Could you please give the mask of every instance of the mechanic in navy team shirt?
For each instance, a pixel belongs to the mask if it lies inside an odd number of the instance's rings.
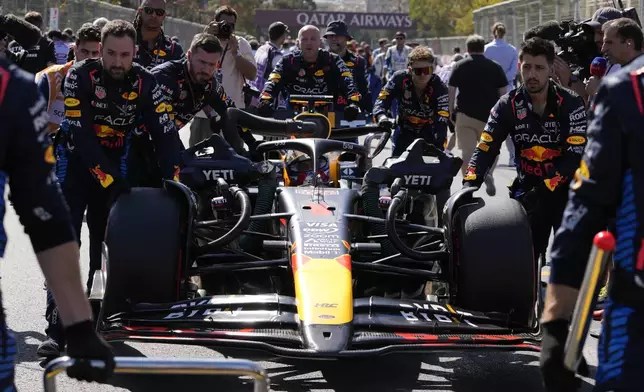
[[[362,98],[355,86],[351,71],[347,67],[342,59],[337,55],[321,48],[321,38],[319,29],[311,24],[301,28],[298,34],[299,50],[284,55],[270,75],[261,95],[257,113],[268,118],[272,116],[280,93],[302,95],[334,95],[336,101],[343,96],[348,103],[344,108],[344,119],[348,121],[355,120],[359,112],[358,106]]]
[[[56,154],[58,161],[56,165],[56,175],[70,210],[73,226],[76,233],[80,233],[85,208],[93,209],[92,226],[98,232],[90,234],[103,239],[111,204],[122,194],[128,192],[132,186],[139,186],[145,179],[148,166],[131,154],[132,139],[140,132],[138,126],[143,121],[145,131],[152,139],[156,153],[153,158],[160,167],[163,178],[178,180],[180,157],[180,142],[175,125],[166,111],[165,97],[153,75],[140,65],[132,62],[135,49],[136,33],[131,23],[121,20],[113,20],[102,29],[100,59],[88,59],[75,63],[68,72],[64,83],[65,117],[57,134]],[[65,340],[57,319],[55,302],[48,298],[46,317],[49,323],[46,333],[48,338],[38,349],[39,356],[54,356],[61,351]],[[89,291],[92,284],[93,273],[101,267],[101,258],[90,257],[90,268],[87,286]]]
[[[134,61],[149,69],[167,61],[182,59],[184,56],[183,50],[180,44],[173,41],[169,37],[165,35],[162,29],[163,23],[166,16],[166,0],[144,0],[138,9],[133,23],[137,33],[137,53]]]
[[[90,381],[105,381],[114,369],[114,358],[110,347],[94,330],[90,305],[85,295],[80,277],[79,260],[79,251],[68,210],[52,171],[55,159],[47,128],[47,101],[38,92],[32,75],[20,70],[4,58],[0,58],[0,121],[3,125],[0,129],[0,189],[4,189],[9,183],[11,194],[10,199],[31,241],[39,263],[50,288],[59,302],[59,313],[68,336],[67,355],[76,358],[102,360],[106,362],[104,370],[90,368],[86,363],[69,369],[68,374],[74,378]],[[15,391],[14,378],[14,365],[18,349],[13,335],[8,329],[0,295],[0,392]],[[0,257],[4,256],[7,239],[4,225],[0,224]],[[0,219],[4,219],[5,201],[4,196],[0,201]]]
[[[588,132],[588,143],[571,185],[568,202],[561,225],[555,236],[551,253],[551,269],[542,318],[543,336],[541,358],[541,367],[547,391],[575,391],[580,384],[572,372],[565,370],[563,363],[563,352],[568,333],[569,323],[579,292],[594,235],[603,230],[614,220],[616,245],[608,297],[604,304],[604,321],[598,347],[598,363],[594,391],[636,392],[644,389],[644,253],[643,216],[644,185],[642,152],[644,148],[643,126],[644,122],[644,56],[640,54],[622,69],[603,78],[592,107]],[[625,31],[621,45],[642,49],[644,42],[644,34],[636,23],[624,24]]]
[[[373,114],[378,124],[388,129],[392,127],[391,121],[386,114],[390,109],[394,100],[398,100],[398,125],[401,131],[395,134],[392,156],[400,156],[416,138],[422,138],[442,150],[446,144],[449,114],[449,100],[448,89],[438,75],[434,74],[434,57],[428,48],[423,46],[418,46],[412,50],[408,57],[408,69],[395,72],[381,91],[375,103]]]
[[[530,38],[522,44],[520,54],[520,70],[524,85],[501,97],[492,110],[475,151],[470,161],[463,181],[464,187],[480,187],[494,163],[504,140],[510,135],[516,149],[517,176],[510,188],[510,197],[520,202],[526,210],[530,222],[533,239],[535,270],[539,259],[546,253],[551,231],[559,227],[566,202],[568,185],[579,163],[586,144],[586,111],[583,99],[572,91],[561,87],[549,78],[553,71],[555,52],[552,42],[539,38]]]
[[[347,41],[352,40],[352,38],[348,31],[346,23],[342,21],[332,21],[327,26],[324,37],[329,44],[329,48],[331,52],[337,54],[344,62],[347,67],[351,72],[353,78],[354,84],[361,96],[360,107],[365,114],[372,113],[373,107],[369,85],[369,80],[367,70],[367,61],[362,57],[347,50]],[[342,110],[347,103],[345,96],[339,96],[335,106],[335,110]]]

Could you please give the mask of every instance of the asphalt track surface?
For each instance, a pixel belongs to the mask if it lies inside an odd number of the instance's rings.
[[[523,391],[542,391],[538,363],[538,354],[528,352],[506,353],[467,353],[452,352],[421,355],[414,357],[388,356],[372,360],[310,362],[302,360],[271,359],[260,362],[270,374],[272,391],[393,391],[397,392],[408,391],[420,392],[431,391]],[[20,224],[13,208],[8,208],[4,219],[10,241],[2,265],[2,288],[9,325],[19,343],[19,353],[16,366],[16,385],[19,391],[42,391],[43,365],[36,355],[36,347],[45,339],[44,327],[45,292],[43,288],[43,277],[36,262],[31,245]],[[63,374],[58,377],[58,391],[225,391],[251,391],[251,380],[228,377],[188,376],[177,377],[163,376],[115,376],[109,385],[83,384],[69,379]],[[206,358],[221,357],[222,353],[203,347],[157,344],[131,343],[115,347],[118,355],[175,358]],[[497,198],[507,197],[504,187],[513,177],[513,170],[507,167],[508,154],[504,147],[495,176],[497,187]],[[596,362],[596,339],[590,338],[586,348],[586,357],[594,374]],[[85,277],[88,264],[87,247],[81,249],[83,273]],[[592,390],[592,379],[585,379],[582,391]],[[459,189],[461,181],[460,176],[454,180],[453,190]],[[88,244],[86,226],[82,234],[83,243]],[[225,353],[242,359],[245,354]],[[390,154],[390,150],[386,150],[381,155]],[[186,143],[188,138],[182,135]]]

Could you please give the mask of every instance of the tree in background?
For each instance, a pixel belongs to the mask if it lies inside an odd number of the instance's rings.
[[[306,10],[311,11],[316,10],[316,5],[314,0],[273,0],[271,5],[265,8],[276,9],[287,9]]]
[[[458,35],[467,35],[472,34],[474,30],[473,17],[473,11],[479,8],[501,2],[502,0],[455,0],[451,1],[437,0],[410,0],[410,10],[409,17],[417,23],[418,29],[422,36],[429,37],[444,37]]]

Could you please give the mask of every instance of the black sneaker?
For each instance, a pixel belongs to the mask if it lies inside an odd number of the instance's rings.
[[[40,344],[37,350],[37,356],[47,358],[52,358],[59,357],[61,352],[61,345],[56,341],[52,338],[48,338],[47,340]]]

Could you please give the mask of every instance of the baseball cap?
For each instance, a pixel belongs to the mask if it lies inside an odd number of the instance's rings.
[[[601,28],[606,22],[617,19],[623,17],[622,13],[617,9],[613,7],[603,7],[596,10],[592,17],[590,21],[584,23],[596,29]]]
[[[282,22],[273,22],[269,27],[269,31],[268,29],[270,39],[276,39],[280,37],[284,34],[290,32],[288,26]]]

